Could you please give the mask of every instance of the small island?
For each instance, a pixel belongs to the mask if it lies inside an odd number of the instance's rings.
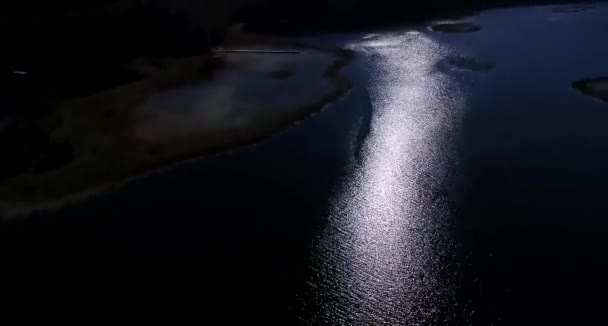
[[[608,77],[598,77],[596,78],[590,78],[579,81],[573,83],[573,88],[577,90],[583,94],[597,99],[608,103]]]

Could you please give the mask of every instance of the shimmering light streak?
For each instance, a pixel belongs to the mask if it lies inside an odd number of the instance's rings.
[[[432,68],[448,54],[443,48],[422,33],[412,31],[407,33],[382,35],[364,39],[351,47],[366,54],[372,68],[370,92],[373,112],[370,132],[363,146],[362,158],[349,173],[340,192],[335,195],[328,227],[320,237],[314,264],[316,274],[310,284],[314,289],[319,309],[315,321],[329,323],[359,323],[364,324],[416,322],[449,320],[451,306],[455,301],[456,283],[448,259],[454,252],[454,245],[448,236],[452,223],[446,186],[452,164],[450,136],[457,122],[463,100],[452,80]]]

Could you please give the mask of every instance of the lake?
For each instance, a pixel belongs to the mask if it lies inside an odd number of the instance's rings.
[[[571,84],[581,79],[608,76],[608,6],[597,5],[589,10],[554,12],[552,7],[531,7],[485,11],[464,19],[480,28],[469,33],[445,33],[429,30],[430,23],[417,26],[395,26],[362,32],[325,35],[303,38],[309,42],[347,47],[359,54],[347,71],[355,85],[348,95],[311,117],[255,145],[185,163],[59,211],[40,214],[29,219],[4,223],[0,230],[3,264],[17,292],[12,300],[29,304],[50,302],[58,291],[72,298],[69,309],[121,309],[146,313],[158,307],[179,307],[180,315],[193,314],[203,320],[297,324],[492,324],[584,320],[602,315],[607,271],[608,227],[606,197],[608,186],[608,104],[574,91]],[[109,298],[109,306],[88,305],[84,298]]]

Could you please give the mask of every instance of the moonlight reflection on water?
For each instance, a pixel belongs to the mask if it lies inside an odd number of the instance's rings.
[[[449,138],[455,126],[463,100],[452,80],[448,76],[431,71],[434,64],[446,56],[440,45],[421,33],[387,35],[375,40],[351,45],[356,49],[364,48],[374,69],[369,88],[373,112],[370,132],[363,146],[362,157],[346,177],[343,186],[334,198],[328,226],[319,239],[315,264],[315,277],[311,280],[320,314],[314,318],[317,322],[348,323],[397,323],[407,320],[416,322],[449,320],[454,308],[457,280],[449,260],[455,253],[455,245],[450,237],[452,225],[450,204],[446,197],[451,168],[454,163],[451,154]]]

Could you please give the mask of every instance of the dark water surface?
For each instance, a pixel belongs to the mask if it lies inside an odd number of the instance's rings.
[[[142,302],[148,310],[174,305],[205,320],[217,317],[243,323],[256,321],[310,324],[500,324],[573,320],[578,322],[602,315],[607,283],[608,211],[608,105],[570,89],[574,81],[608,74],[608,7],[596,6],[593,10],[556,14],[549,6],[488,11],[468,19],[482,28],[474,33],[442,34],[432,32],[425,26],[386,29],[369,34],[339,34],[314,38],[314,42],[336,44],[356,50],[360,55],[347,72],[357,84],[348,96],[307,120],[257,145],[189,163],[131,183],[120,190],[56,212],[2,225],[0,231],[4,271],[15,286],[14,302],[28,304],[51,301],[57,291],[69,294],[79,306],[86,306],[89,298],[111,297],[106,312],[118,307],[131,311]],[[492,63],[492,69],[444,70],[439,64],[457,56]]]

